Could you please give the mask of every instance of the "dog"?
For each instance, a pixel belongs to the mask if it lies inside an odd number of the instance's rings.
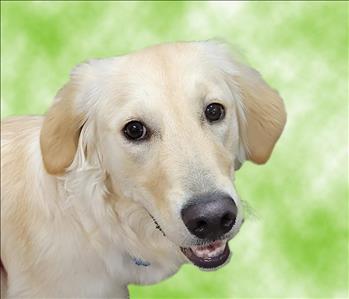
[[[77,66],[71,73],[70,80],[57,94],[52,105],[45,116],[24,116],[8,118],[2,122],[1,143],[1,266],[2,298],[128,298],[127,284],[149,284],[156,283],[176,273],[182,264],[189,262],[203,270],[214,270],[226,264],[230,259],[229,241],[237,234],[244,220],[242,205],[234,186],[235,173],[246,160],[259,164],[266,163],[286,123],[286,113],[282,98],[262,78],[259,73],[236,58],[225,44],[217,41],[197,41],[172,43],[157,45],[123,56],[88,61]]]

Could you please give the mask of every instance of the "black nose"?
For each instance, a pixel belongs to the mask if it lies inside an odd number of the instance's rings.
[[[182,209],[181,213],[183,221],[190,232],[200,238],[205,239],[216,240],[231,230],[236,220],[237,212],[237,208],[233,199],[229,196],[225,194],[208,193],[191,199],[188,205]]]

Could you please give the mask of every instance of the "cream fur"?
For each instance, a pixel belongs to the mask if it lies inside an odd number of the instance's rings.
[[[1,135],[1,258],[4,268],[1,272],[2,298],[126,298],[128,283],[144,284],[155,283],[175,273],[186,260],[178,247],[194,245],[197,240],[186,228],[180,217],[180,209],[192,195],[207,191],[218,190],[230,194],[238,207],[238,218],[227,238],[231,238],[239,231],[243,218],[241,203],[233,185],[236,165],[247,159],[262,164],[268,159],[285,123],[286,115],[281,98],[251,69],[235,61],[223,45],[213,42],[193,42],[160,45],[120,57],[90,61],[77,67],[72,73],[70,81],[59,93],[45,117],[13,117],[2,122]],[[128,143],[121,132],[124,125],[131,119],[143,120],[151,129],[153,133],[150,141],[140,144]],[[226,117],[220,124],[208,125],[202,118],[203,108],[211,102],[219,102],[226,107]],[[151,262],[149,267],[136,266],[132,260],[133,256]],[[149,213],[153,215],[167,236],[158,231]]]

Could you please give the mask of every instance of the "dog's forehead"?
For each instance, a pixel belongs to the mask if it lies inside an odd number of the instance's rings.
[[[123,91],[122,93],[130,99],[139,99],[143,100],[148,97],[150,102],[159,101],[159,106],[162,103],[168,105],[167,101],[174,102],[178,102],[192,98],[203,96],[209,92],[214,92],[218,84],[221,80],[221,72],[209,60],[206,56],[204,51],[194,43],[178,43],[161,45],[145,49],[141,51],[127,55],[123,57],[115,84],[118,84]]]
[[[138,119],[159,121],[160,118],[168,120],[179,115],[183,120],[190,121],[194,115],[200,113],[204,105],[216,100],[230,97],[230,93],[222,72],[215,62],[209,59],[209,52],[193,43],[178,43],[157,46],[145,49],[138,52],[129,54],[112,61],[115,65],[107,67],[108,71],[103,76],[105,90],[103,116],[104,120],[108,114],[108,119],[118,119],[123,122],[127,119]]]
[[[129,64],[134,64],[140,68],[147,67],[151,66],[151,67],[160,71],[164,71],[170,72],[174,64],[178,65],[179,67],[190,64],[195,58],[199,58],[202,53],[201,49],[194,43],[173,43],[171,44],[164,44],[151,47],[143,49],[139,51],[124,56],[127,60]]]
[[[148,49],[132,54],[126,56],[124,65],[127,69],[123,71],[130,80],[147,83],[151,86],[155,85],[156,88],[167,87],[171,87],[176,84],[182,84],[199,76],[203,73],[200,71],[203,67],[196,49],[195,47],[172,45],[165,46],[159,46]]]

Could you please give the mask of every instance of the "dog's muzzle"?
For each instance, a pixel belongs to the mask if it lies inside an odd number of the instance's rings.
[[[189,232],[196,238],[195,244],[187,247],[180,247],[181,251],[191,263],[199,267],[205,269],[214,269],[226,263],[231,255],[228,243],[228,240],[237,218],[237,207],[234,201],[230,196],[223,193],[206,193],[192,198],[184,207],[181,212],[182,219]],[[152,215],[151,216],[157,229],[161,231],[164,236],[166,236],[158,223]]]
[[[181,249],[185,256],[195,265],[201,268],[210,269],[220,266],[226,262],[230,256],[230,252],[226,237],[233,227],[236,221],[237,215],[237,207],[234,201],[230,196],[223,193],[206,193],[191,199],[181,212],[182,219],[189,232],[200,240],[204,245],[196,245]]]

